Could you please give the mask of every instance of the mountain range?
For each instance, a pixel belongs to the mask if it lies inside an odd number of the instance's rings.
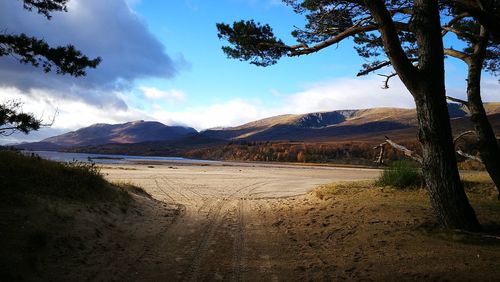
[[[170,141],[179,139],[192,134],[197,134],[196,130],[190,127],[176,126],[168,126],[156,121],[145,121],[141,120],[119,124],[108,124],[100,123],[96,124],[60,135],[47,138],[39,142],[21,144],[16,146],[18,147],[36,150],[59,150],[65,148],[91,146],[109,144],[126,144],[139,143],[151,141]]]
[[[168,126],[158,122],[150,121],[137,121],[120,124],[95,124],[81,129],[45,139],[39,142],[23,144],[16,146],[23,149],[40,150],[70,150],[94,152],[148,154],[158,153],[167,154],[174,152],[178,152],[180,148],[191,149],[215,146],[237,141],[258,142],[330,142],[353,141],[371,143],[381,141],[384,135],[395,137],[399,140],[411,140],[416,138],[417,119],[415,109],[387,108],[372,108],[357,110],[343,110],[293,115],[283,115],[262,119],[234,127],[216,128],[198,132],[194,128],[178,126]],[[467,111],[458,104],[449,104],[449,111],[453,129],[459,131],[471,128]],[[485,107],[495,131],[500,133],[500,103],[486,103]]]

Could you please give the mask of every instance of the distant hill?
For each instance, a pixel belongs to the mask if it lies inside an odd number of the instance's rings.
[[[355,135],[366,134],[371,134],[394,130],[409,128],[415,128],[417,125],[416,113],[414,109],[387,108],[371,108],[373,109],[351,110],[343,110],[327,112],[310,113],[299,115],[283,115],[259,120],[235,127],[212,129],[204,131],[201,133],[214,138],[232,140],[267,141],[290,140],[313,141],[324,141],[339,138],[347,138]],[[459,104],[449,104],[449,110],[451,118],[458,118],[466,116],[466,112]],[[500,102],[498,107],[490,107],[494,109],[500,108]]]
[[[64,149],[65,151],[78,152],[84,153],[89,152],[107,154],[122,154],[133,155],[156,156],[183,156],[186,151],[204,148],[215,147],[227,144],[228,140],[217,139],[209,137],[199,133],[193,133],[174,140],[154,141],[150,141],[128,144],[111,143],[102,145],[87,146],[73,147]]]
[[[417,132],[417,118],[415,109],[387,108],[371,108],[373,109],[344,110],[296,115],[283,115],[262,119],[234,127],[222,128],[215,128],[199,132],[191,128],[164,125],[158,122],[139,121],[116,125],[98,124],[61,135],[45,139],[40,142],[18,145],[19,148],[38,150],[57,150],[114,154],[152,155],[163,156],[179,156],[210,159],[260,160],[295,160],[297,153],[305,147],[328,149],[332,156],[337,159],[342,156],[349,158],[353,156],[344,153],[358,151],[368,155],[372,153],[373,144],[378,144],[384,140],[384,136],[388,136],[396,141],[415,145]],[[458,104],[449,104],[452,127],[455,134],[472,128],[467,111]],[[492,125],[497,134],[500,132],[500,103],[486,103],[485,107]],[[318,154],[314,157],[310,157],[309,160],[323,158],[326,153]],[[357,144],[358,149],[348,148],[350,144]]]
[[[189,127],[175,126],[168,126],[159,122],[151,121],[135,121],[122,124],[96,124],[60,135],[45,139],[39,142],[22,144],[16,147],[38,150],[44,149],[51,150],[57,150],[63,148],[87,146],[95,146],[113,143],[118,144],[128,144],[152,141],[169,141],[182,138],[198,132],[194,129]]]

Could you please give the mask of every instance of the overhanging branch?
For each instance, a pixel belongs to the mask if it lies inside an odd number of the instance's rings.
[[[391,62],[390,61],[386,61],[371,67],[363,70],[357,73],[358,78],[360,76],[366,75],[376,70],[378,70],[387,66],[390,66],[391,64]]]
[[[448,22],[448,24],[443,27],[442,35],[443,37],[450,31],[446,28],[450,28],[451,27],[459,21],[464,18],[470,16],[470,14],[466,12],[458,15]]]
[[[471,59],[469,55],[463,52],[450,48],[445,48],[444,50],[444,54],[447,55],[457,58],[463,61],[468,64],[470,63],[470,59]]]
[[[404,83],[410,88],[416,87],[414,79],[418,74],[418,70],[409,59],[405,51],[402,46],[398,33],[401,29],[393,19],[386,6],[385,1],[379,0],[364,0],[363,3],[370,12],[378,25],[385,51],[394,68]]]
[[[444,25],[450,27],[457,23],[458,22],[462,19],[466,17],[470,17],[471,16],[468,12],[464,12],[462,13],[457,15],[449,21],[447,25]]]
[[[304,44],[295,45],[290,47],[291,50],[289,56],[293,57],[294,56],[298,56],[305,55],[313,53],[337,43],[351,36],[361,33],[377,30],[378,26],[374,25],[358,26],[355,25],[345,30],[337,35],[319,43],[311,47]]]
[[[299,44],[287,47],[291,50],[290,51],[289,57],[305,55],[317,52],[325,48],[338,43],[347,38],[354,35],[367,32],[378,30],[379,26],[374,24],[361,26],[357,23],[334,36],[315,45],[310,47],[305,44]],[[394,22],[394,25],[397,30],[409,31],[409,26],[407,23],[399,22]]]
[[[479,39],[478,37],[474,35],[448,26],[445,26],[441,28],[445,31],[452,32],[456,34],[458,36],[466,38],[470,41],[474,43],[478,41]]]

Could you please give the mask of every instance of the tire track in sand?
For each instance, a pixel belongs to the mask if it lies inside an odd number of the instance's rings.
[[[254,190],[266,184],[266,182],[258,182],[243,187],[237,190],[220,200],[216,204],[211,206],[208,215],[209,219],[207,224],[208,226],[203,233],[195,252],[195,256],[189,267],[187,275],[185,277],[184,281],[197,281],[200,273],[200,268],[208,252],[209,246],[222,222],[221,212],[222,208],[230,202],[231,198],[246,189],[251,188],[244,194],[246,195],[250,193]],[[234,237],[242,243],[235,243],[233,250],[236,253],[240,253],[235,257],[239,260],[236,264],[241,266],[233,270],[237,271],[232,275],[241,278],[242,256],[244,246],[243,237],[243,225],[239,223],[238,234]]]
[[[246,221],[246,216],[248,212],[248,196],[252,195],[252,192],[258,188],[270,183],[270,181],[265,182],[260,182],[255,184],[250,190],[246,191],[244,195],[240,196],[237,203],[236,230],[236,234],[234,234],[233,248],[232,267],[232,281],[243,281],[243,273],[245,270],[247,261],[247,247],[245,235]]]
[[[242,281],[242,272],[244,271],[246,255],[246,249],[245,242],[246,244],[245,235],[245,227],[246,199],[243,198],[238,200],[237,207],[237,228],[236,233],[234,237],[233,249],[232,266],[233,267],[232,274],[232,281]]]

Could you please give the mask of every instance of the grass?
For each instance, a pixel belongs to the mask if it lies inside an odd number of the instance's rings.
[[[12,197],[25,195],[55,197],[65,200],[71,200],[84,202],[95,201],[127,201],[131,199],[126,190],[116,186],[106,181],[101,174],[99,168],[92,164],[88,164],[75,162],[71,163],[60,163],[42,159],[36,156],[27,156],[17,152],[4,150],[0,152],[0,193],[8,197]]]
[[[119,182],[113,182],[113,185],[125,191],[127,191],[134,194],[146,197],[152,199],[152,196],[141,187],[136,186],[129,182],[117,181]]]
[[[378,186],[391,186],[395,188],[403,189],[410,188],[417,188],[422,186],[422,177],[419,170],[418,165],[414,162],[407,160],[399,160],[391,163],[383,172],[375,184]]]
[[[467,159],[467,160],[460,162],[457,164],[459,169],[462,170],[468,170],[485,171],[485,168],[483,164],[482,163],[475,160],[473,160]]]
[[[312,191],[313,195],[322,200],[337,202],[344,200],[353,206],[369,207],[376,205],[379,212],[378,216],[386,216],[392,220],[412,215],[423,224],[413,226],[422,230],[430,236],[453,241],[460,241],[481,244],[486,244],[490,241],[500,242],[500,204],[497,199],[498,192],[494,184],[486,172],[468,172],[460,174],[468,198],[476,213],[484,229],[480,235],[466,234],[462,231],[440,229],[435,220],[429,200],[427,189],[402,189],[392,186],[376,187],[375,181],[340,182],[320,186]],[[494,235],[494,238],[489,235]]]
[[[92,164],[78,162],[60,163],[22,154],[18,152],[0,149],[0,238],[0,281],[52,281],[55,280],[38,276],[47,272],[45,267],[54,265],[53,260],[62,256],[69,260],[95,247],[99,246],[103,239],[121,229],[114,225],[116,221],[121,222],[137,215],[142,216],[142,204],[131,194],[152,198],[146,191],[129,183],[110,183],[104,179],[99,167]],[[62,265],[72,265],[63,261]]]
[[[315,196],[322,200],[326,200],[333,197],[337,195],[342,195],[348,193],[353,193],[353,190],[358,189],[365,189],[369,187],[373,186],[373,182],[368,180],[362,181],[350,181],[340,182],[329,184],[319,186],[317,189],[313,190]]]

